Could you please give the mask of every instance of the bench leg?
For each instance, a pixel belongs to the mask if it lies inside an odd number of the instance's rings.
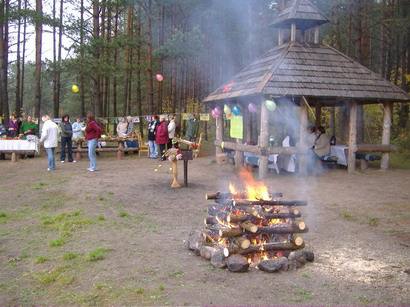
[[[368,169],[369,165],[368,161],[364,159],[362,159],[360,160],[361,170],[365,170]]]
[[[18,157],[16,153],[14,152],[12,153],[11,154],[11,162],[15,163],[16,162],[18,161]]]

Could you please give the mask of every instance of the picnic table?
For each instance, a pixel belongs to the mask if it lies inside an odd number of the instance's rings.
[[[15,138],[0,138],[0,153],[5,154],[11,154],[11,162],[17,162],[18,154],[32,154],[39,153],[39,142],[37,136],[29,136],[26,140]]]
[[[103,137],[98,140],[98,144],[101,145],[96,148],[96,152],[117,152],[117,159],[122,160],[125,152],[140,152],[141,141],[138,136],[126,137],[113,137],[109,136],[107,137]],[[87,141],[82,138],[74,141],[75,146],[72,151],[76,154],[76,160],[81,160],[81,153],[88,151],[87,145]],[[137,142],[137,147],[128,147],[124,144],[128,141]],[[108,143],[113,143],[116,145],[108,145]]]

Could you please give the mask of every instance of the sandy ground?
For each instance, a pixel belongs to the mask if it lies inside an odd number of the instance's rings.
[[[285,198],[309,200],[309,206],[302,210],[311,232],[304,236],[308,246],[316,253],[316,261],[296,271],[269,274],[254,270],[248,273],[238,274],[213,268],[210,263],[195,256],[184,248],[183,241],[191,230],[202,226],[207,204],[204,193],[225,190],[229,181],[239,180],[230,165],[219,166],[210,158],[201,158],[190,162],[189,187],[176,190],[170,188],[169,162],[163,163],[132,155],[120,161],[108,156],[99,159],[99,172],[91,173],[86,172],[87,161],[71,164],[58,165],[58,171],[47,174],[45,157],[13,163],[0,160],[0,305],[164,305],[387,305],[410,305],[410,171],[396,170],[385,172],[370,170],[350,176],[343,170],[333,170],[316,177],[300,178],[289,175],[272,175],[266,181],[271,191],[285,192]],[[98,247],[106,249],[100,261],[89,261],[89,253]],[[72,222],[63,218],[54,220],[51,226],[44,222],[63,213],[71,214],[81,221]],[[69,232],[61,246],[52,246],[51,241],[61,236],[68,228]],[[73,253],[76,257],[66,257],[67,253]]]

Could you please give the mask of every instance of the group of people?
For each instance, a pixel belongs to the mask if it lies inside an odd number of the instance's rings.
[[[159,116],[155,115],[156,116],[152,116],[151,120],[148,124],[148,134],[149,154],[149,158],[154,159],[160,158],[162,160],[166,159],[164,155],[166,149],[172,148],[172,141],[175,136],[177,128],[174,115],[170,116],[168,122],[163,115]]]
[[[25,138],[29,135],[36,135],[38,131],[38,125],[36,124],[31,116],[24,116],[21,118],[18,117],[13,113],[8,120],[3,124],[0,123],[0,135],[4,135],[11,138]]]
[[[68,162],[77,162],[73,159],[72,148],[72,140],[83,138],[84,134],[87,141],[88,149],[88,155],[90,162],[88,171],[93,172],[97,170],[96,159],[96,149],[98,140],[101,136],[102,130],[92,113],[88,113],[87,116],[86,125],[83,125],[79,117],[75,123],[71,124],[69,115],[64,115],[60,124],[59,123],[61,134],[61,163],[65,163],[66,149],[67,147]],[[58,145],[58,136],[59,128],[57,124],[52,121],[48,115],[43,115],[42,117],[43,125],[41,133],[40,143],[42,143],[46,151],[48,160],[48,171],[53,171],[56,169],[55,158],[55,149]]]

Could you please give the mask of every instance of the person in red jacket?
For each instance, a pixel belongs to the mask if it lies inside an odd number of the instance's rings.
[[[165,147],[168,142],[169,139],[168,134],[168,126],[164,116],[160,116],[160,123],[157,127],[156,129],[155,140],[158,145],[159,145],[161,161],[166,159],[164,156],[165,151]]]
[[[95,118],[93,114],[89,112],[87,115],[87,125],[85,131],[85,137],[87,141],[88,145],[88,155],[90,162],[89,168],[87,170],[91,172],[97,171],[96,170],[96,149],[98,140],[101,136],[101,129],[100,127],[95,120]]]

